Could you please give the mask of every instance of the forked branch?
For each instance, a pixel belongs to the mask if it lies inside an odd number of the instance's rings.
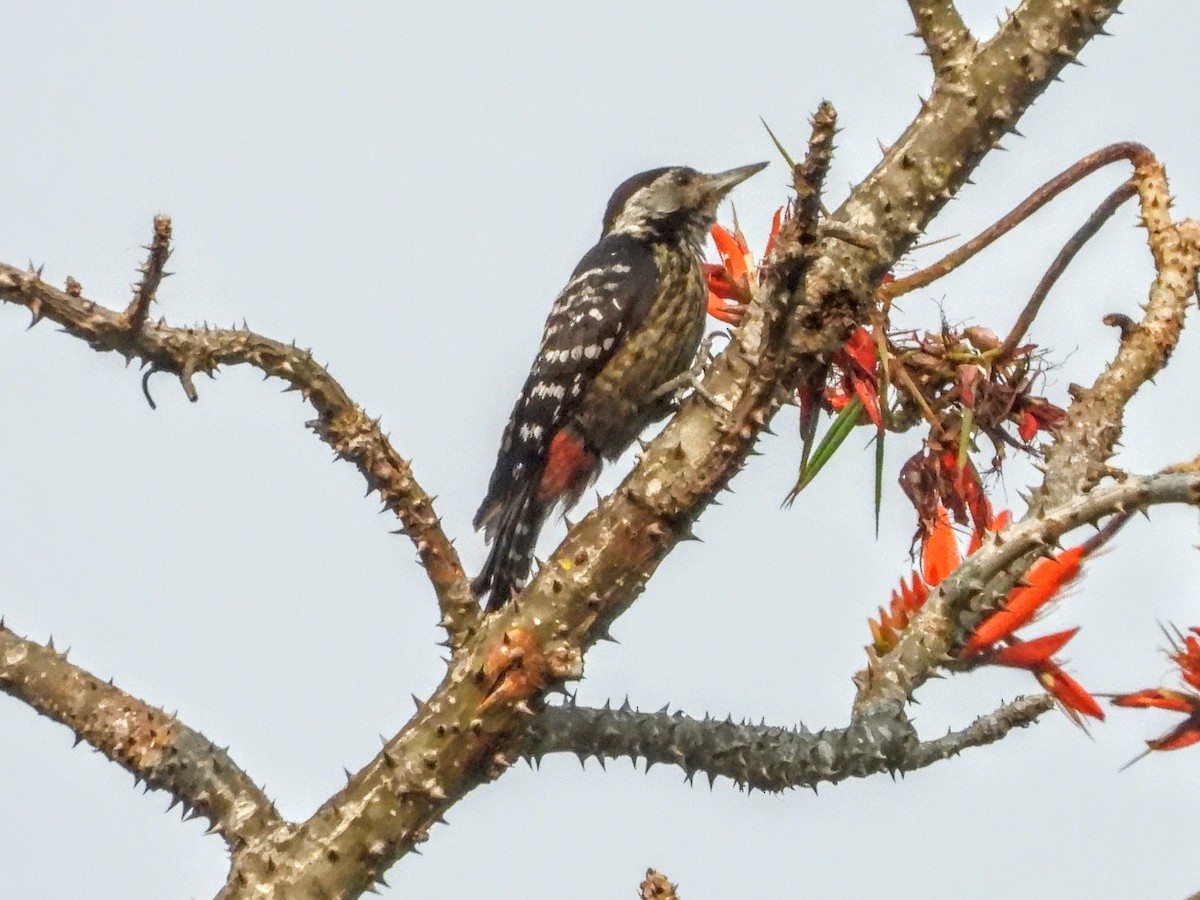
[[[48,318],[98,351],[115,351],[128,360],[138,360],[150,370],[175,373],[191,400],[197,397],[192,377],[199,373],[211,374],[221,365],[249,365],[284,381],[311,403],[319,416],[309,425],[340,457],[354,463],[366,479],[369,489],[380,493],[384,507],[396,515],[415,547],[436,593],[452,647],[460,645],[478,626],[479,609],[456,551],[442,529],[431,499],[414,479],[409,462],[401,457],[381,430],[378,420],[371,419],[309,352],[242,329],[179,328],[148,321],[146,313],[166,259],[170,220],[159,216],[145,278],[128,310],[119,313],[74,293],[61,291],[41,280],[38,271],[24,271],[0,262],[0,300],[27,307],[36,321]]]
[[[190,330],[147,324],[134,334],[119,326],[122,315],[44,285],[37,276],[0,266],[0,297],[52,318],[100,350],[113,350],[179,376],[187,389],[194,373],[243,362],[287,380],[318,408],[317,430],[340,454],[354,460],[412,536],[440,596],[453,641],[462,643],[443,681],[400,733],[309,820],[266,846],[240,847],[222,897],[305,896],[354,897],[371,886],[391,864],[417,845],[455,800],[506,769],[515,758],[531,716],[551,686],[582,675],[582,654],[636,598],[663,558],[689,534],[692,522],[734,476],[805,367],[841,344],[868,312],[874,287],[1002,135],[1116,9],[1120,0],[1025,0],[992,40],[969,53],[951,77],[938,77],[933,94],[916,120],[822,230],[806,193],[765,274],[766,289],[704,381],[709,400],[694,396],[649,447],[627,480],[571,533],[516,602],[478,623],[466,578],[424,495],[379,430],[307,354],[244,331]],[[833,110],[824,107],[815,119],[807,189],[816,197],[832,148]],[[946,14],[951,5],[919,4]]]

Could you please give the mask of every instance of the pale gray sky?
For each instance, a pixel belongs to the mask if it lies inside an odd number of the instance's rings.
[[[484,549],[469,525],[553,295],[594,238],[610,189],[632,172],[670,162],[717,169],[776,157],[758,116],[799,149],[818,101],[834,101],[842,129],[828,204],[834,206],[910,119],[931,78],[903,2],[574,4],[8,3],[4,20],[1,260],[43,263],[52,282],[73,274],[92,297],[123,306],[155,212],[173,215],[178,247],[158,311],[172,322],[238,323],[313,347],[357,400],[383,419],[475,569]],[[24,312],[0,307],[0,611],[17,632],[73,648],[72,659],[201,728],[266,785],[285,815],[303,819],[400,726],[441,675],[434,603],[408,543],[363,495],[360,476],[302,428],[311,411],[250,371],[226,370],[192,406],[167,376],[152,381],[158,412],[142,400],[138,374],[43,325],[26,334]],[[1088,738],[1055,713],[1037,728],[893,783],[885,777],[781,797],[683,785],[679,771],[547,759],[537,774],[522,765],[457,805],[423,850],[389,872],[393,897],[629,897],[648,864],[664,869],[690,900],[732,897],[1181,897],[1200,886],[1195,854],[1200,750],[1161,755],[1117,772],[1169,718],[1118,710]],[[906,571],[913,516],[892,479],[914,442],[892,441],[881,539],[872,538],[871,457],[859,435],[790,511],[778,509],[798,463],[794,411],[786,411],[729,499],[703,516],[697,542],[676,551],[608,643],[589,654],[581,701],[621,700],[815,727],[845,724],[870,616]],[[164,810],[168,798],[132,790],[130,777],[18,703],[0,697],[0,861],[5,897],[131,900],[212,896],[227,871],[223,843]],[[1079,156],[1115,140],[1140,139],[1166,160],[1180,211],[1200,216],[1197,26],[1200,10],[1192,0],[1133,3],[1042,100],[931,229],[932,236],[974,232]],[[1045,628],[1084,627],[1070,648],[1070,670],[1096,692],[1156,685],[1169,672],[1157,621],[1200,625],[1196,514],[1165,509],[1132,524]],[[1137,311],[1152,270],[1131,206],[1077,259],[1032,334],[1065,362],[1047,388],[1062,403],[1068,382],[1088,380],[1115,345],[1102,314]],[[1005,330],[1060,243],[1126,172],[1115,167],[1064,198],[963,272],[902,304],[909,322],[974,319]],[[1200,343],[1189,333],[1165,374],[1131,406],[1122,464],[1145,471],[1200,450],[1194,406]],[[1036,686],[1025,673],[993,671],[923,688],[917,725],[933,736]],[[741,223],[758,246],[787,179],[779,163],[735,192]],[[1001,3],[959,3],[979,32],[989,33]],[[1026,470],[1014,466],[1007,483],[1012,506]]]

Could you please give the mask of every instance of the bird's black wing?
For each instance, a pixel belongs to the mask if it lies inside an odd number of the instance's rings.
[[[506,427],[486,497],[476,515],[475,528],[486,527],[489,534],[507,498],[539,476],[552,436],[570,417],[590,381],[601,371],[627,334],[635,328],[653,300],[659,273],[653,252],[647,244],[624,235],[608,235],[584,256],[554,303],[548,316],[538,354]]]

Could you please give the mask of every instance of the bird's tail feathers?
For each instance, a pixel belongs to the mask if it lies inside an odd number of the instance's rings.
[[[539,531],[552,503],[540,498],[536,479],[517,486],[510,496],[483,507],[476,518],[476,528],[484,527],[486,539],[491,542],[491,548],[482,570],[472,584],[477,596],[488,596],[487,611],[493,611],[504,605],[513,593],[523,585],[530,571],[533,553]]]

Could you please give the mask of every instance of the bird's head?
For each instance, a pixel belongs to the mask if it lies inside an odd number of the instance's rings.
[[[641,238],[664,239],[680,237],[697,246],[702,243],[708,230],[715,221],[717,208],[720,202],[734,187],[766,167],[767,163],[763,162],[712,174],[702,173],[688,167],[664,167],[643,172],[628,179],[617,188],[610,199],[604,217],[603,234],[622,233]]]

